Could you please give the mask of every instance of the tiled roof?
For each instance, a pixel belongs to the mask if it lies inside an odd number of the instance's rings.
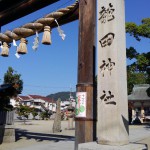
[[[51,99],[50,98],[38,95],[29,95],[29,97],[32,97],[34,99],[41,99],[48,102],[53,102],[54,103],[56,102]]]
[[[38,95],[30,95],[24,96],[20,95],[22,96],[18,96],[19,99],[25,101],[36,99],[40,99],[46,101],[50,103],[57,103],[55,101],[47,97],[42,96]]]
[[[150,97],[148,96],[146,91],[150,86],[149,84],[136,84],[138,85],[134,85],[132,93],[128,96],[128,100],[150,100]]]
[[[26,101],[24,100],[29,100],[32,99],[27,96],[19,96],[20,99]]]

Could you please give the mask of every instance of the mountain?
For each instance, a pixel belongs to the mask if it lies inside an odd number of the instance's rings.
[[[70,96],[70,92],[69,91],[67,92],[60,92],[53,94],[47,95],[46,97],[56,100],[58,100],[59,97],[62,101],[69,100]],[[71,94],[73,97],[74,99],[76,96],[76,92],[71,92]]]

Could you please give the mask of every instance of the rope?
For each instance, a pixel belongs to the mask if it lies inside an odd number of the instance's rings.
[[[4,33],[0,33],[0,41],[10,43],[14,40],[19,40],[23,37],[28,37],[35,34],[38,30],[38,32],[42,32],[44,30],[44,26],[48,25],[49,27],[54,21],[55,23],[55,19],[59,19],[68,13],[72,12],[74,9],[78,7],[78,2],[76,1],[75,3],[71,5],[66,7],[67,8],[62,8],[56,11],[46,15],[44,18],[41,18],[32,23],[28,23],[24,25],[21,27],[16,28],[11,31],[8,30]]]

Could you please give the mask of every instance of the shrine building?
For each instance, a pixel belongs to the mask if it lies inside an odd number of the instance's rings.
[[[150,85],[148,84],[136,84],[138,85],[134,85],[132,93],[129,95],[128,96],[129,115],[129,121],[133,120],[134,118],[138,116],[142,124],[143,123],[149,121],[150,121],[150,98],[147,93],[148,88],[150,88]]]

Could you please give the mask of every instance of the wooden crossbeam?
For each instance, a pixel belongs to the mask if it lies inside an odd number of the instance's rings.
[[[56,18],[59,23],[59,25],[62,25],[73,21],[78,19],[79,11],[79,6],[78,8],[79,3],[77,2],[75,2],[75,3],[65,8],[60,9],[55,12],[50,13],[48,14],[43,18],[41,18],[31,23],[28,23],[20,27],[16,28],[11,31],[8,30],[4,33],[0,33],[0,41],[10,43],[14,40],[12,39],[18,40],[22,38],[23,37],[25,38],[33,35],[38,31],[39,33],[44,31],[43,30],[45,25],[48,25],[52,28],[50,29],[57,27]]]
[[[2,26],[11,22],[18,19],[31,13],[42,8],[58,1],[60,0],[11,0],[13,1],[9,0],[1,0],[0,3],[0,26]]]

